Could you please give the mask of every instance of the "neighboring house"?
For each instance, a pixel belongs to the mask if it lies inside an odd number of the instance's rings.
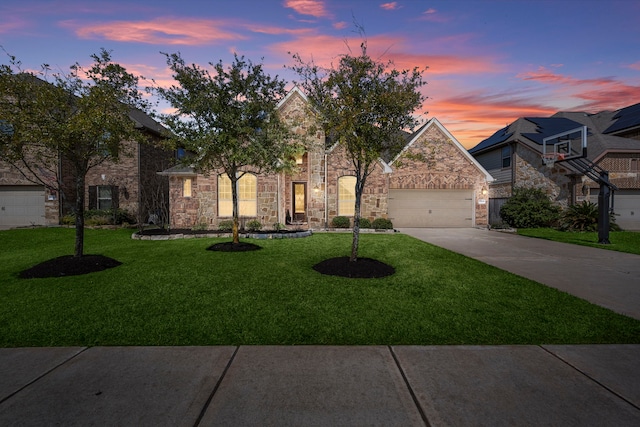
[[[469,150],[481,165],[496,179],[490,186],[490,224],[499,222],[499,206],[510,197],[513,187],[535,187],[545,189],[553,200],[564,206],[587,200],[597,203],[599,185],[566,163],[557,163],[551,168],[544,166],[541,160],[543,138],[583,126],[587,126],[587,158],[601,168],[609,172],[610,182],[618,187],[613,200],[617,223],[624,229],[640,229],[640,103],[614,111],[605,111],[593,114],[581,112],[559,112],[549,118],[520,118]]]
[[[125,153],[117,163],[108,161],[90,170],[86,177],[85,196],[85,209],[108,209],[115,206],[126,210],[136,218],[146,222],[151,214],[157,215],[163,211],[168,211],[168,182],[156,174],[175,163],[175,156],[172,151],[161,149],[156,143],[162,139],[163,127],[146,114],[138,110],[132,110],[130,115],[140,130],[149,134],[152,144],[125,143]],[[15,227],[35,225],[58,225],[62,216],[73,212],[75,205],[75,190],[68,166],[64,159],[60,163],[60,172],[64,186],[62,194],[45,186],[35,184],[24,177],[14,168],[5,162],[0,161],[0,227]],[[55,187],[56,176],[51,176],[52,187]]]
[[[362,198],[361,216],[368,219],[389,218],[395,227],[471,227],[487,224],[487,202],[488,182],[492,180],[490,175],[435,118],[406,137],[407,144],[400,152],[389,153],[378,161],[374,171],[368,178]],[[267,229],[275,224],[288,222],[299,228],[322,229],[329,227],[333,218],[337,216],[353,217],[355,200],[355,178],[353,168],[341,145],[332,143],[320,130],[309,140],[307,152],[296,159],[297,167],[293,174],[280,173],[257,175],[249,173],[239,180],[239,209],[242,223],[256,218]],[[225,175],[215,171],[205,175],[197,173],[192,168],[178,166],[162,172],[170,178],[170,223],[173,228],[190,228],[197,226],[215,229],[221,221],[231,219],[232,209],[230,180]],[[297,86],[280,102],[279,111],[285,119],[306,117],[306,126],[311,126],[310,119],[306,114],[308,101],[303,92]]]

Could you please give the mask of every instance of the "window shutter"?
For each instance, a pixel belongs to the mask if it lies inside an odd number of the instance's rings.
[[[119,207],[119,187],[117,186],[111,186],[111,190],[112,206],[113,209],[118,209]]]
[[[89,186],[89,204],[88,206],[90,210],[94,210],[97,209],[97,186]]]

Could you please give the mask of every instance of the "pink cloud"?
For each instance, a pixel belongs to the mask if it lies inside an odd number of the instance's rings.
[[[553,86],[553,89],[568,97],[582,101],[573,109],[594,112],[607,109],[615,109],[635,103],[640,97],[640,87],[624,83],[612,77],[605,77],[585,79],[579,79],[569,76],[550,72],[541,66],[537,71],[518,74],[517,77],[523,79]]]
[[[632,64],[630,64],[629,63],[628,68],[640,71],[640,61],[637,62]]]
[[[284,0],[284,6],[292,9],[299,14],[312,16],[320,18],[321,17],[328,17],[329,15],[325,8],[324,2],[319,0]]]
[[[368,38],[368,53],[375,58],[379,58],[384,61],[391,60],[398,69],[428,68],[426,75],[427,78],[434,75],[451,74],[461,75],[500,72],[501,68],[494,58],[489,56],[455,55],[440,55],[418,54],[408,53],[410,49],[403,38],[394,36],[377,36]],[[328,67],[337,60],[341,54],[348,54],[350,47],[354,53],[358,53],[360,48],[360,40],[347,40],[348,47],[343,38],[317,34],[306,36],[272,45],[270,49],[273,53],[290,52],[300,54],[304,60],[313,59],[316,64]]]
[[[380,5],[380,9],[381,8],[385,10],[397,10],[399,7],[397,3],[398,2],[391,2],[387,3],[384,3]]]
[[[333,27],[336,29],[341,30],[347,28],[349,24],[348,23],[344,21],[340,21],[333,24]]]
[[[430,8],[422,13],[419,19],[430,22],[443,23],[448,22],[451,18],[441,14],[436,9]]]
[[[98,38],[124,42],[135,42],[153,44],[186,45],[198,45],[246,38],[245,36],[222,29],[224,25],[229,25],[229,22],[201,19],[181,19],[160,18],[150,21],[117,21],[101,24],[80,25],[74,21],[64,21],[61,26],[73,29],[78,36],[85,39]]]
[[[14,32],[20,29],[27,27],[27,23],[19,18],[12,18],[0,23],[0,34],[5,33],[9,33]]]

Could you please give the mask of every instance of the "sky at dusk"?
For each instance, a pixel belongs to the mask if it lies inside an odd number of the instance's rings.
[[[284,66],[293,64],[289,51],[320,64],[329,65],[350,49],[357,54],[362,40],[353,21],[365,30],[370,55],[377,59],[394,62],[396,69],[428,68],[423,75],[428,84],[421,89],[427,98],[420,113],[425,119],[436,117],[465,147],[470,148],[519,117],[551,115],[560,110],[594,112],[607,109],[612,110],[640,102],[640,0],[513,0],[509,1],[459,0],[440,1],[420,0],[254,0],[167,1],[163,0],[111,1],[55,1],[3,0],[0,5],[0,46],[23,62],[23,68],[37,70],[44,62],[57,71],[67,72],[70,64],[91,64],[90,55],[103,48],[112,51],[112,58],[132,72],[167,86],[174,83],[162,52],[180,52],[184,60],[204,67],[210,62],[231,62],[234,52],[264,66],[271,76],[278,75],[292,84],[298,77]],[[6,55],[2,52],[0,63],[9,63]]]

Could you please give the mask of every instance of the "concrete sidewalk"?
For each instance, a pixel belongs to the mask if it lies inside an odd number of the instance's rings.
[[[462,254],[499,268],[561,290],[596,304],[633,318],[640,319],[640,255],[629,254],[609,250],[576,245],[520,236],[515,234],[474,228],[446,229],[435,229],[399,229],[404,233],[437,246]]]
[[[310,346],[172,347],[121,347],[0,349],[0,426],[38,426],[42,425],[229,426],[461,426],[478,425],[640,426],[640,345],[556,346],[415,346],[321,347]]]

